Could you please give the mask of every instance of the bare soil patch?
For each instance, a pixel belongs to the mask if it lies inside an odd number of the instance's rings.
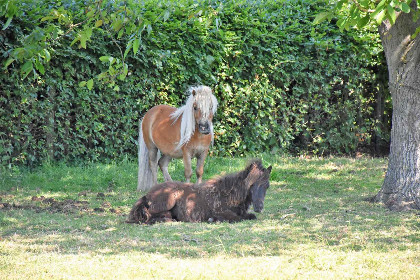
[[[33,196],[30,201],[24,203],[10,202],[1,202],[2,198],[0,196],[0,210],[15,210],[20,209],[31,210],[38,213],[40,212],[61,213],[81,213],[79,212],[88,213],[99,213],[110,212],[118,215],[123,213],[120,208],[113,208],[109,202],[105,201],[101,204],[101,207],[91,207],[89,202],[85,200],[77,200],[69,199],[61,201],[53,198],[47,198],[43,196]]]

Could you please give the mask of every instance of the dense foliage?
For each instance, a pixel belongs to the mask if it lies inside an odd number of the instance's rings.
[[[115,22],[91,22],[93,27],[77,31],[65,24],[59,25],[60,19],[47,17],[55,11],[65,10],[67,17],[80,22],[84,20],[83,1],[66,0],[61,8],[55,6],[54,1],[43,1],[49,8],[28,5],[19,7],[21,14],[9,22],[4,13],[0,20],[6,28],[0,32],[0,44],[5,71],[0,74],[0,162],[12,164],[18,163],[33,164],[48,159],[62,160],[113,159],[137,154],[136,141],[139,118],[152,106],[163,103],[180,106],[185,99],[185,91],[190,85],[205,84],[213,88],[220,104],[215,121],[215,144],[211,152],[220,155],[266,152],[282,152],[326,154],[330,153],[351,154],[374,140],[375,144],[388,142],[390,115],[389,95],[384,90],[386,68],[377,35],[367,31],[342,34],[334,24],[325,23],[313,26],[312,22],[325,3],[317,0],[293,1],[163,1],[158,5],[152,0],[139,3],[128,1],[122,3],[135,7],[137,20],[146,22],[133,38],[130,32],[112,32]],[[50,21],[57,22],[54,30],[62,30],[52,39],[45,34]],[[31,39],[46,43],[39,50],[29,49]],[[122,30],[129,30],[130,15],[120,21]],[[118,9],[101,1],[101,12]],[[93,28],[109,24],[110,28]],[[119,73],[119,79],[111,79]]]

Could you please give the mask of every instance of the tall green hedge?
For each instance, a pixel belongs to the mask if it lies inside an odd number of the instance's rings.
[[[126,79],[118,82],[119,91],[96,82],[91,90],[79,86],[80,82],[90,79],[109,67],[98,58],[107,54],[118,57],[119,49],[107,34],[95,33],[86,50],[70,45],[72,37],[64,38],[55,46],[45,74],[35,79],[22,79],[17,67],[12,66],[0,74],[0,161],[4,164],[37,164],[47,159],[68,161],[116,159],[127,156],[134,157],[137,151],[136,142],[139,118],[151,107],[158,104],[181,105],[186,98],[185,91],[190,85],[204,84],[213,88],[220,104],[215,120],[215,143],[211,153],[219,155],[238,155],[263,152],[280,152],[330,154],[353,154],[359,149],[372,143],[387,143],[389,136],[390,105],[389,94],[385,91],[386,67],[376,32],[340,32],[335,25],[326,23],[315,26],[311,24],[324,1],[309,0],[303,1],[286,0],[282,1],[168,1],[158,6],[152,0],[142,2],[143,18],[161,14],[166,10],[170,11],[167,21],[156,21],[143,36],[137,54],[128,54],[129,73]],[[15,19],[10,27],[0,33],[0,48],[6,60],[10,49],[17,47],[31,28],[31,13],[24,18]],[[129,40],[123,36],[118,41],[122,46]]]

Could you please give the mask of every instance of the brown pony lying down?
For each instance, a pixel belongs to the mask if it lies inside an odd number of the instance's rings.
[[[255,213],[263,210],[266,191],[269,186],[269,179],[272,167],[264,168],[260,160],[254,160],[242,171],[224,176],[219,178],[209,180],[199,184],[176,182],[167,182],[153,186],[149,192],[135,203],[130,212],[127,223],[139,223],[152,224],[156,222],[174,221],[197,222],[226,221],[233,222],[250,219],[256,219],[255,215],[247,212],[252,202]]]

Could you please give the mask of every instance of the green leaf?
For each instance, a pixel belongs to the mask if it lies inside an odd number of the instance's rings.
[[[363,8],[368,8],[369,6],[369,0],[359,0],[360,4]]]
[[[123,72],[125,76],[128,74],[128,64],[125,63],[124,65]]]
[[[167,9],[164,14],[163,20],[164,20],[165,23],[169,18],[170,16],[170,13]]]
[[[212,64],[214,62],[215,58],[212,56],[211,55],[207,55],[206,57],[206,61],[208,65]]]
[[[93,87],[93,79],[91,79],[87,81],[87,85],[86,83],[88,89],[91,90]]]
[[[80,47],[86,49],[86,44],[87,38],[85,34],[83,33],[80,37]]]
[[[51,56],[48,50],[46,49],[44,49],[44,55],[47,62],[50,61],[51,57]]]
[[[105,62],[109,62],[110,58],[110,56],[102,56],[98,59],[100,59],[100,61]]]
[[[139,48],[140,42],[140,38],[136,38],[133,42],[133,51],[134,55],[136,54]]]
[[[401,9],[404,13],[408,13],[410,12],[410,8],[408,4],[404,2],[402,3],[401,4]]]
[[[35,67],[41,74],[45,74],[45,69],[43,65],[38,61],[35,62]]]
[[[338,11],[341,10],[342,7],[345,1],[346,2],[348,1],[342,0],[338,2],[336,6],[336,10]]]
[[[56,16],[46,16],[47,17],[43,17],[41,20],[41,22],[47,21],[52,19],[56,19],[58,17]]]
[[[77,42],[80,40],[80,36],[78,36],[71,42],[70,46],[72,46]]]
[[[14,17],[9,17],[2,29],[3,30],[7,29],[7,28],[10,24],[13,18]]]
[[[24,79],[33,69],[33,62],[29,60],[21,67],[21,72],[23,76]]]
[[[102,20],[97,20],[95,23],[95,27],[97,28],[101,26],[102,26],[103,22]]]
[[[386,10],[384,9],[375,16],[375,19],[378,25],[380,25],[384,19],[386,14]]]
[[[357,25],[358,28],[362,28],[368,24],[370,19],[370,17],[371,16],[367,15],[366,16],[358,20]]]
[[[418,28],[417,26],[415,33],[412,35],[411,36],[412,39],[415,39],[420,32],[420,25]]]
[[[94,17],[92,16],[96,13],[94,12],[96,11],[92,10],[90,11],[85,15],[89,18]]]
[[[388,15],[388,19],[389,19],[391,24],[394,24],[396,19],[396,13],[393,7],[389,4],[387,7]]]
[[[112,25],[112,26],[115,32],[116,30],[116,32],[119,31],[123,26],[123,22],[122,20],[119,20],[115,21]]]
[[[122,37],[124,33],[124,29],[122,27],[118,33],[118,38],[121,38]]]
[[[338,20],[337,23],[336,23],[340,30],[341,31],[343,31],[345,23],[346,23],[345,19],[342,18]]]
[[[381,9],[385,4],[387,0],[382,0],[377,6],[375,10]]]
[[[14,58],[10,58],[5,62],[4,67],[6,68],[12,63],[16,60]]]
[[[126,49],[123,56],[124,60],[126,58],[132,47],[132,41],[131,41],[127,44]]]
[[[322,12],[318,14],[317,14],[313,22],[313,24],[318,24],[322,22],[327,19],[330,15],[332,13],[328,12]]]
[[[79,83],[79,87],[83,87],[87,85],[85,84],[88,82],[85,81],[83,81]]]

